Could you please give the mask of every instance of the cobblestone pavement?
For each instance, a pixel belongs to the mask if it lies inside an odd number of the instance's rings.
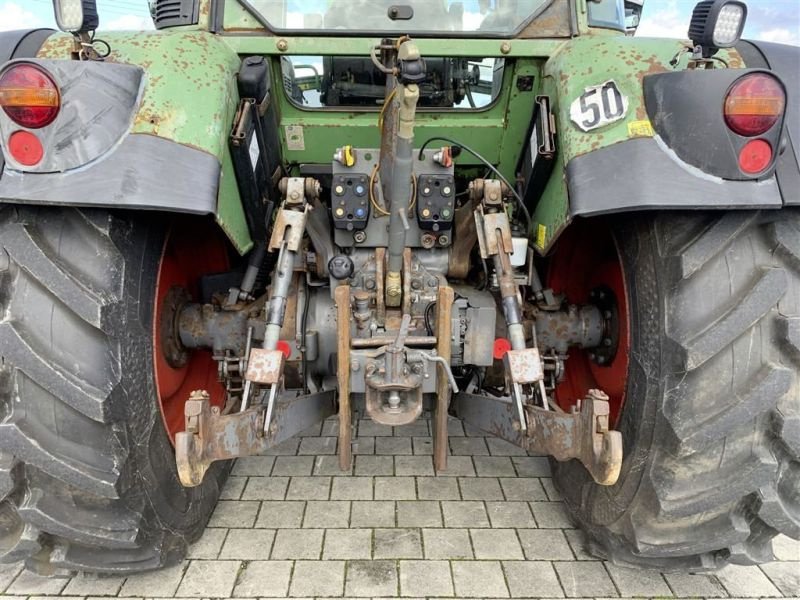
[[[340,598],[387,597],[528,598],[729,598],[800,597],[800,543],[781,536],[774,545],[778,561],[758,567],[728,567],[713,576],[660,573],[622,568],[594,559],[584,551],[580,532],[572,528],[552,483],[547,459],[528,455],[515,446],[472,430],[452,419],[449,467],[446,476],[434,477],[428,421],[393,430],[360,421],[353,472],[343,476],[336,462],[336,422],[331,420],[274,450],[270,456],[239,459],[203,538],[191,548],[189,561],[164,571],[125,578],[77,577],[45,580],[13,566],[0,566],[0,592],[8,599],[59,595],[80,598],[119,596],[123,598]]]

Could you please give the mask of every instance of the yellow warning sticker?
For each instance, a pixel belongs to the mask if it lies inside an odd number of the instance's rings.
[[[649,120],[638,120],[628,123],[628,128],[629,136],[634,137],[654,137],[655,133]]]
[[[546,244],[547,240],[547,227],[543,224],[538,224],[537,229],[536,241],[536,245],[540,248],[544,248]]]

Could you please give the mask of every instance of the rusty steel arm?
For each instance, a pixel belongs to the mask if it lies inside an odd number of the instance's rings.
[[[330,391],[287,399],[277,399],[268,430],[264,435],[265,406],[257,406],[240,413],[222,415],[217,407],[211,407],[208,394],[201,392],[193,393],[185,406],[186,429],[176,435],[175,448],[178,471],[181,482],[185,487],[194,487],[201,484],[206,473],[213,462],[259,454],[334,414],[334,391]]]
[[[609,411],[608,396],[596,390],[592,390],[580,404],[580,409],[570,413],[546,410],[535,406],[525,405],[528,423],[528,431],[522,432],[514,404],[510,401],[464,393],[455,396],[456,410],[459,417],[476,427],[528,450],[550,455],[560,462],[577,458],[599,485],[614,485],[618,479],[622,462],[622,437],[620,432],[609,429]]]

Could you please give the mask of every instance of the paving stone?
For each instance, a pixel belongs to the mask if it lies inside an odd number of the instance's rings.
[[[449,455],[447,458],[447,468],[443,471],[437,473],[437,477],[474,477],[476,474],[472,458],[471,456],[457,456]]]
[[[352,469],[343,471],[340,469],[338,455],[320,455],[315,457],[314,456],[313,473],[314,476],[347,476],[352,474]]]
[[[344,588],[345,564],[343,561],[297,561],[295,565],[291,583],[289,595],[293,597],[336,597],[341,596]]]
[[[549,459],[545,457],[534,457],[524,456],[524,452],[522,456],[515,456],[511,459],[514,466],[519,477],[551,477],[551,471]]]
[[[273,560],[286,559],[319,559],[322,551],[323,529],[303,529],[293,530],[283,529],[277,531],[271,557]]]
[[[451,453],[454,455],[483,456],[489,456],[489,451],[483,437],[466,437],[462,438],[449,438]]]
[[[371,500],[373,497],[373,487],[374,483],[372,477],[334,477],[331,493],[331,500]]]
[[[465,434],[463,426],[461,420],[453,417],[448,417],[447,428],[448,426],[448,436],[453,437],[463,437]]]
[[[766,597],[781,596],[780,592],[761,570],[756,566],[729,565],[714,573],[730,595],[735,596]]]
[[[250,501],[219,501],[208,524],[208,527],[239,528],[249,528],[253,526],[260,506],[260,502]]]
[[[271,456],[296,455],[301,439],[300,437],[293,437],[264,452],[264,455]]]
[[[391,456],[382,456],[364,455],[355,457],[355,475],[360,476],[390,476],[394,474],[394,458]]]
[[[220,559],[261,560],[269,559],[272,546],[275,536],[275,530],[267,529],[230,529],[219,556]]]
[[[510,457],[504,456],[475,456],[473,460],[478,477],[516,477],[516,471]]]
[[[323,436],[338,436],[339,430],[339,422],[338,415],[325,420],[322,427],[321,434]]]
[[[442,507],[445,527],[462,528],[490,527],[490,523],[483,502],[471,501],[442,501]]]
[[[526,451],[522,448],[505,440],[492,437],[486,437],[486,441],[490,454],[494,456],[526,456]]]
[[[426,559],[470,559],[474,558],[468,529],[423,529],[424,553]]]
[[[270,475],[275,459],[273,456],[251,456],[237,459],[232,471],[232,476],[255,476],[266,477]]]
[[[180,584],[184,571],[185,566],[182,564],[160,570],[131,576],[127,578],[120,592],[120,596],[133,597],[172,597]]]
[[[520,560],[524,558],[520,543],[514,529],[471,529],[470,534],[476,559]]]
[[[415,479],[412,477],[376,477],[375,481],[374,496],[375,500],[411,500],[416,499],[416,492]]]
[[[701,597],[706,598],[727,597],[727,594],[718,580],[713,575],[681,573],[667,573],[663,575],[671,589],[678,598],[686,598]]]
[[[478,477],[476,478],[459,478],[459,482],[462,498],[465,500],[503,500],[503,493],[497,478],[485,477]]]
[[[280,456],[276,458],[272,473],[273,476],[311,476],[313,468],[314,460],[314,456]]]
[[[242,477],[230,476],[226,482],[220,494],[220,500],[239,500],[243,491],[247,481],[247,477]]]
[[[242,495],[242,500],[284,500],[289,482],[289,477],[250,477],[246,487]]]
[[[180,597],[215,598],[226,598],[230,596],[236,582],[241,566],[240,561],[208,561],[196,560],[190,562],[176,594]]]
[[[207,528],[203,533],[201,539],[189,546],[187,558],[192,559],[215,559],[218,555],[227,534],[227,530]]]
[[[572,550],[577,560],[599,560],[599,558],[590,553],[587,538],[584,532],[579,529],[568,529],[561,531],[567,539]]]
[[[492,528],[535,528],[536,524],[534,520],[528,503],[524,502],[491,501],[485,503],[486,508]]]
[[[0,594],[10,585],[24,567],[20,564],[0,564]]]
[[[353,439],[352,446],[352,451],[354,455],[368,455],[375,454],[375,437],[371,436],[360,436]]]
[[[657,596],[663,597],[673,595],[666,582],[661,574],[653,571],[639,568],[639,569],[618,566],[610,563],[605,564],[607,570],[620,593],[623,597],[634,596],[648,596],[652,597]]]
[[[420,529],[408,529],[398,528],[396,529],[378,529],[374,530],[374,559],[380,559],[422,558],[422,550]]]
[[[125,580],[125,577],[113,576],[103,576],[99,575],[78,573],[69,582],[66,587],[61,593],[62,596],[116,596],[119,592]]]
[[[361,419],[358,423],[358,435],[361,436],[381,437],[388,436],[393,436],[393,431],[392,427],[379,424],[369,419]]]
[[[772,539],[773,547],[773,551],[776,559],[783,561],[800,561],[800,540],[794,540],[785,535],[779,535]]]
[[[399,567],[400,575],[400,590],[401,596],[425,596],[429,597],[448,596],[453,596],[454,592],[449,561],[421,561],[400,561]]]
[[[521,542],[525,558],[529,560],[573,560],[574,557],[563,531],[552,529],[518,529],[517,532]]]
[[[347,528],[349,525],[350,511],[350,502],[346,501],[308,501],[303,522],[303,528]]]
[[[786,596],[800,596],[800,562],[774,562],[761,565],[762,570],[776,587]]]
[[[452,563],[452,571],[456,595],[460,597],[479,598],[508,597],[508,591],[500,561],[457,561]]]
[[[546,501],[547,497],[542,486],[538,479],[534,478],[501,478],[500,482],[506,499],[520,501]]]
[[[619,596],[613,583],[601,562],[554,562],[554,566],[557,572],[564,591],[567,597],[578,597],[582,598],[602,596],[607,597],[614,597]]]
[[[432,456],[395,456],[395,472],[397,476],[433,476],[434,472]]]
[[[550,562],[534,561],[508,561],[503,563],[503,567],[511,596],[517,598],[521,597],[530,598],[536,597],[543,598],[554,598],[563,597],[563,591],[560,585],[555,570]]]
[[[394,596],[397,592],[398,582],[396,565],[394,561],[386,560],[376,560],[372,561],[360,560],[348,561],[345,588],[345,594],[355,596]]]
[[[341,560],[356,559],[370,559],[372,548],[372,529],[328,529],[325,534],[323,557],[326,560],[337,559]]]
[[[397,501],[397,523],[398,527],[442,527],[442,517],[439,502],[435,501]]]
[[[386,528],[395,526],[395,505],[394,501],[374,501],[352,501],[350,527],[353,528]]]
[[[574,527],[566,512],[565,508],[561,502],[531,502],[530,505],[539,528],[551,528],[570,529]]]
[[[298,455],[331,455],[336,454],[337,448],[337,437],[304,437],[301,441],[298,451]]]
[[[400,456],[409,455],[413,455],[412,443],[412,439],[405,437],[375,437],[375,455]]]
[[[301,527],[306,504],[304,501],[263,501],[255,526],[259,528],[269,528],[273,529],[288,528],[288,529]]]
[[[563,498],[561,494],[557,489],[552,479],[547,477],[538,479],[545,491],[548,500],[562,502]]]
[[[329,498],[331,479],[330,477],[292,477],[289,486],[286,496],[286,500],[326,500]]]
[[[433,441],[431,437],[413,437],[412,440],[413,454],[422,456],[427,455],[433,455]]]
[[[418,497],[422,500],[458,500],[461,498],[457,478],[429,477],[417,477],[417,485]]]
[[[428,437],[431,435],[430,426],[430,420],[424,418],[407,425],[399,426],[394,427],[394,436],[399,437]]]
[[[233,592],[234,597],[240,598],[271,597],[285,597],[288,592],[293,565],[292,561],[250,561],[242,571]]]

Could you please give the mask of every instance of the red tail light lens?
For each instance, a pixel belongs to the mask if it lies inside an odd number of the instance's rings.
[[[764,134],[781,118],[785,107],[786,98],[782,85],[773,77],[763,73],[755,73],[741,78],[731,87],[725,100],[724,109],[724,114],[727,125],[731,130],[740,135],[749,137]]]
[[[38,138],[32,133],[25,131],[17,131],[10,136],[8,142],[8,151],[12,158],[22,165],[28,167],[37,165],[42,160],[44,153],[42,144]]]
[[[743,172],[751,175],[755,175],[762,172],[767,169],[772,160],[773,156],[772,148],[769,143],[764,140],[758,139],[747,142],[740,152],[739,157],[739,166]]]
[[[17,124],[23,127],[34,129],[45,127],[54,121],[60,110],[60,96],[58,88],[53,80],[45,71],[38,67],[30,64],[20,64],[13,66],[0,76],[0,105],[8,116]]]

